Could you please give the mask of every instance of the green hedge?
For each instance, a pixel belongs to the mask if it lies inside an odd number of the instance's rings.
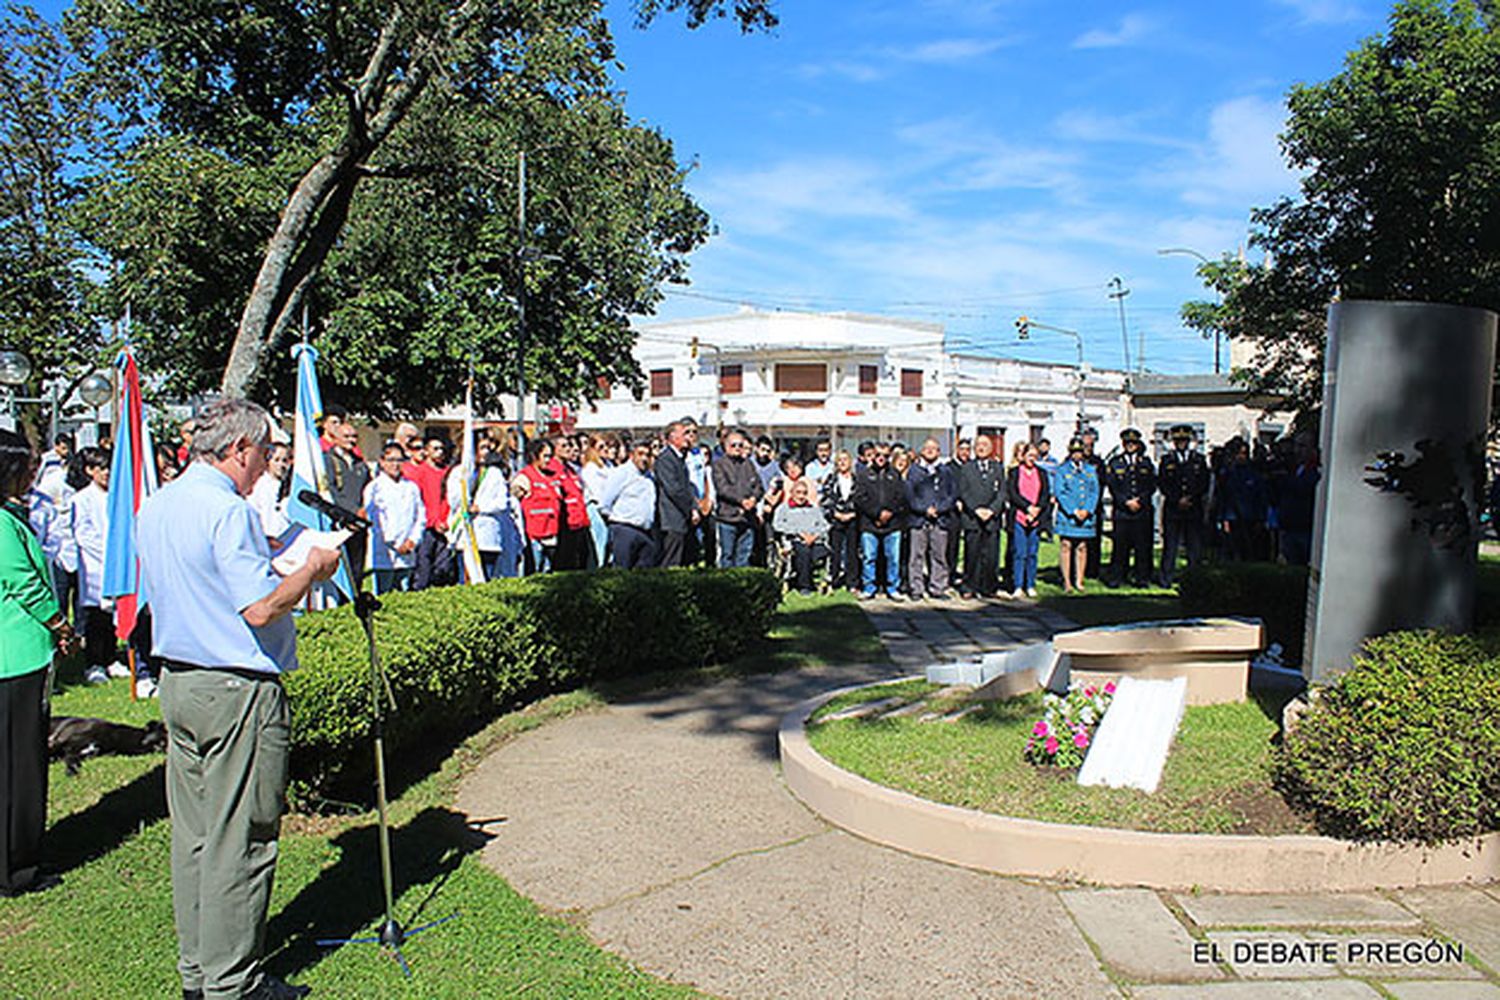
[[[386,596],[376,621],[381,656],[398,709],[386,717],[387,758],[446,735],[502,707],[594,681],[726,661],[766,635],[781,595],[778,582],[765,570],[648,570],[547,574],[468,587],[454,587]],[[370,769],[370,678],[363,630],[348,606],[298,619],[300,669],[287,677],[293,717],[293,779],[318,790]]]
[[[1183,612],[1193,616],[1230,615],[1260,617],[1265,625],[1267,645],[1275,641],[1283,645],[1285,662],[1293,665],[1301,663],[1307,600],[1308,568],[1272,563],[1230,563],[1209,565],[1202,564],[1184,572],[1177,583]]]
[[[1340,837],[1437,843],[1498,829],[1500,817],[1500,659],[1493,642],[1429,632],[1402,632],[1367,641],[1352,668],[1331,685],[1320,690],[1277,752],[1276,781],[1292,804],[1312,814],[1321,830]]]

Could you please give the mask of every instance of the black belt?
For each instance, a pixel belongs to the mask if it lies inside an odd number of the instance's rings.
[[[249,681],[270,681],[281,685],[281,674],[233,666],[206,666],[165,658],[158,658],[159,662],[166,668],[174,672],[209,672],[230,674]]]

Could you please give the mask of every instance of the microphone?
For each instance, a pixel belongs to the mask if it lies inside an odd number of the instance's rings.
[[[364,530],[371,526],[370,521],[356,512],[327,500],[313,490],[303,489],[298,494],[298,499],[303,503],[327,516],[336,526],[353,530]]]

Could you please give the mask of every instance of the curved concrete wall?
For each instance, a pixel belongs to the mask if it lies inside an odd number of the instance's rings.
[[[778,736],[785,782],[800,800],[828,821],[863,838],[913,854],[989,872],[1115,885],[1242,892],[1294,892],[1402,887],[1500,879],[1500,834],[1490,834],[1474,842],[1433,848],[1398,845],[1359,845],[1320,836],[1246,836],[1169,834],[1050,823],[999,816],[933,802],[874,783],[837,767],[811,749],[804,722],[821,704],[845,691],[835,691],[800,704],[783,718]]]

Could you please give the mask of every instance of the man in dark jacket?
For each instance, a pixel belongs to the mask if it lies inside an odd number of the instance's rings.
[[[1162,521],[1163,551],[1160,569],[1161,586],[1172,586],[1174,578],[1178,551],[1185,543],[1187,568],[1195,567],[1201,558],[1206,499],[1210,482],[1210,474],[1205,457],[1193,446],[1193,430],[1188,424],[1172,426],[1170,433],[1172,446],[1161,458],[1158,473],[1158,487],[1163,499]]]
[[[664,429],[665,446],[656,458],[653,470],[657,485],[657,518],[660,537],[658,548],[660,567],[682,566],[687,535],[696,522],[698,513],[693,490],[688,476],[685,455],[688,444],[687,428],[683,421],[674,421]]]
[[[1152,550],[1156,481],[1152,463],[1143,453],[1142,434],[1136,428],[1126,428],[1121,435],[1123,451],[1107,463],[1106,478],[1113,505],[1113,547],[1108,584],[1116,587],[1125,582],[1128,573],[1136,586],[1149,586],[1152,579]]]
[[[745,434],[732,430],[726,438],[725,454],[712,464],[711,475],[716,499],[715,510],[720,567],[741,567],[749,565],[758,520],[757,509],[763,490],[760,476],[749,458],[750,446]]]
[[[975,440],[973,460],[958,465],[957,490],[964,544],[964,569],[961,596],[994,596],[999,584],[997,571],[998,544],[1002,521],[1004,471],[1002,463],[993,458],[993,440],[982,434]]]
[[[857,475],[854,497],[855,507],[859,514],[860,540],[863,568],[861,599],[873,598],[876,594],[877,555],[884,553],[885,593],[891,600],[902,600],[899,584],[900,536],[907,507],[905,483],[890,465],[890,446],[882,442],[874,448],[869,466]]]
[[[912,599],[946,600],[949,581],[948,538],[951,531],[957,494],[953,471],[950,465],[941,461],[941,449],[935,438],[929,438],[923,443],[906,476],[906,494],[911,542],[908,576]]]

